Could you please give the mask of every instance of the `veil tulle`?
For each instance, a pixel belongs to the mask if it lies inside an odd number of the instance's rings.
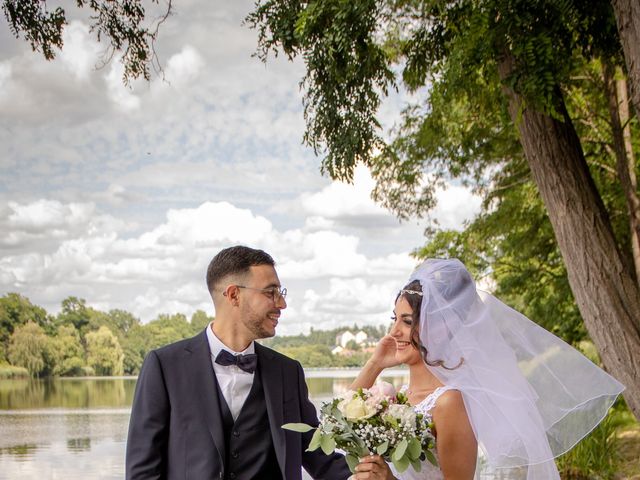
[[[429,259],[420,265],[410,277],[410,281],[419,280],[422,287],[420,322],[420,341],[427,351],[427,367],[441,381],[460,390],[481,452],[478,473],[507,469],[528,480],[547,480],[559,477],[553,458],[569,450],[602,420],[624,386],[566,343],[486,292],[477,290],[471,275],[459,260]]]

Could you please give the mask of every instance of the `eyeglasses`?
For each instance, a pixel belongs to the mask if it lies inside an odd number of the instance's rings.
[[[235,285],[239,288],[255,290],[260,291],[266,294],[270,295],[274,303],[281,299],[285,299],[287,294],[287,288],[272,287],[264,288],[263,289],[251,287],[240,285]]]

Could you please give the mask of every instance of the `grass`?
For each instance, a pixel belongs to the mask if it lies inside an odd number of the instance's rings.
[[[626,407],[624,401],[620,399],[605,420],[589,435],[568,453],[557,459],[557,463],[562,480],[640,480],[640,424]]]
[[[616,433],[618,441],[618,452],[620,456],[619,468],[615,478],[617,480],[640,480],[640,423],[634,421],[629,424],[618,429]]]

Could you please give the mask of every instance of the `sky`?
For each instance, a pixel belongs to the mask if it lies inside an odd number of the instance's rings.
[[[123,86],[121,64],[116,60],[100,67],[99,60],[104,47],[95,41],[82,17],[73,17],[65,32],[63,49],[52,63],[12,36],[4,20],[0,19],[0,278],[0,295],[15,291],[55,315],[66,296],[83,297],[89,306],[102,310],[117,308],[129,311],[146,323],[163,313],[190,315],[198,309],[215,314],[204,280],[208,261],[223,248],[240,243],[265,250],[273,256],[282,285],[288,288],[287,307],[280,320],[278,335],[289,335],[347,325],[379,325],[388,321],[394,296],[417,264],[410,252],[424,244],[426,221],[416,218],[401,222],[370,199],[373,182],[366,167],[358,167],[353,184],[335,182],[320,173],[321,159],[302,143],[304,127],[300,81],[305,72],[303,62],[271,57],[265,65],[254,57],[258,35],[241,22],[254,6],[252,1],[183,0],[174,3],[174,14],[162,25],[156,48],[165,75]],[[459,228],[480,209],[480,199],[460,185],[452,185],[438,192],[439,203],[433,215],[444,227]],[[409,98],[400,92],[384,102],[378,114],[386,131],[393,126]]]

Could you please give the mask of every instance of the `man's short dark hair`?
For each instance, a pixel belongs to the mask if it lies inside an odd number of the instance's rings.
[[[222,250],[212,259],[208,266],[206,278],[207,286],[210,294],[213,294],[217,283],[224,278],[231,275],[244,274],[248,273],[251,266],[266,265],[274,266],[275,262],[271,256],[262,250],[252,248],[240,245],[236,245]]]

